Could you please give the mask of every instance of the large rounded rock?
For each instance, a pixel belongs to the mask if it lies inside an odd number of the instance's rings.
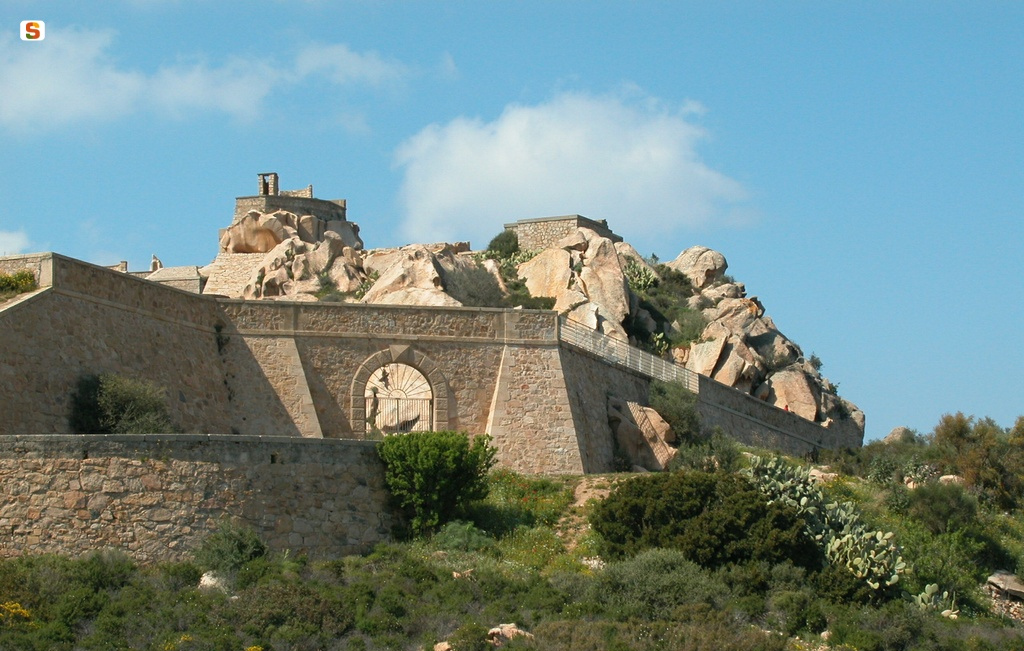
[[[726,259],[721,253],[704,246],[694,246],[685,250],[675,259],[667,264],[667,266],[686,275],[695,288],[702,289],[711,285],[722,278],[728,266]]]

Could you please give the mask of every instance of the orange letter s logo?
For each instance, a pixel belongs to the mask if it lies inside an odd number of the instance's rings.
[[[31,21],[21,21],[21,40],[30,41],[42,41],[45,37],[45,23],[42,21],[35,20]]]

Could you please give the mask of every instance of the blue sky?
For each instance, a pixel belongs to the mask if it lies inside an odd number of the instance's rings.
[[[0,11],[0,254],[50,249],[104,265],[124,259],[140,270],[155,252],[168,265],[205,264],[216,255],[218,229],[230,223],[234,197],[255,194],[257,172],[278,171],[284,189],[313,184],[318,198],[345,198],[368,247],[467,239],[480,248],[510,220],[571,213],[604,220],[642,252],[667,260],[694,244],[723,251],[733,275],[761,300],[782,331],[825,362],[823,370],[867,414],[867,439],[879,438],[898,424],[929,432],[943,413],[961,411],[1009,425],[1023,412],[1024,365],[1021,244],[1024,238],[1024,2],[904,2],[188,2],[182,1],[6,2]],[[21,42],[20,22],[45,20],[45,41]]]

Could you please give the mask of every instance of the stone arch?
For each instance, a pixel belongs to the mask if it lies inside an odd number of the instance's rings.
[[[447,380],[436,363],[425,354],[407,345],[392,345],[368,357],[357,370],[353,378],[350,391],[350,408],[352,431],[358,434],[366,431],[366,405],[364,390],[375,371],[390,364],[405,364],[419,371],[429,382],[433,397],[433,429],[437,431],[447,430],[449,426],[448,406],[449,402],[449,388]]]

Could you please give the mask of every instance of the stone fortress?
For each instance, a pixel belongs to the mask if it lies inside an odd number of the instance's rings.
[[[864,419],[835,424],[780,408],[701,373],[643,352],[601,329],[601,308],[589,307],[593,323],[581,324],[552,311],[464,307],[442,291],[445,276],[466,262],[468,244],[365,252],[357,224],[347,221],[346,202],[316,200],[311,189],[280,192],[276,173],[260,174],[258,195],[238,198],[232,224],[220,233],[221,253],[206,267],[155,267],[144,274],[100,267],[53,253],[0,257],[0,273],[31,269],[40,287],[0,305],[0,414],[0,479],[9,498],[0,506],[0,555],[119,547],[142,561],[182,558],[226,516],[252,525],[273,548],[326,556],[357,552],[388,536],[390,528],[382,470],[373,450],[375,432],[452,429],[491,436],[501,465],[529,474],[610,472],[618,446],[640,466],[659,468],[666,444],[653,432],[647,394],[652,378],[681,381],[695,393],[703,428],[719,426],[741,441],[797,454],[823,448],[860,446]],[[82,375],[112,372],[150,381],[164,388],[172,416],[186,434],[127,436],[72,434],[67,423],[71,397]],[[574,215],[508,224],[530,248],[543,248],[576,233],[586,233],[590,243],[622,241],[603,223]],[[325,284],[347,293],[369,285],[362,302],[315,301],[310,291]],[[714,353],[726,368],[727,336]],[[694,347],[691,358],[707,365],[707,350]],[[415,304],[389,304],[396,297]]]

